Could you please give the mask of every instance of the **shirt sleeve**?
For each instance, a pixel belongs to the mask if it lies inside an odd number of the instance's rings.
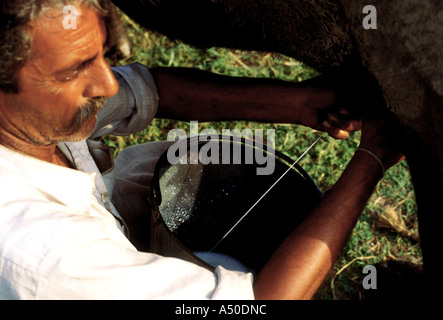
[[[126,135],[142,130],[153,120],[157,111],[159,98],[154,80],[147,67],[139,63],[136,63],[128,65],[113,67],[112,70],[119,84],[119,91],[115,96],[107,100],[104,106],[97,116],[97,124],[95,130],[90,138],[94,139],[107,134]]]

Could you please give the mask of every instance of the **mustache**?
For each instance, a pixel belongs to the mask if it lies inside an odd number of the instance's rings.
[[[97,97],[95,98],[91,98],[85,105],[80,107],[74,117],[71,128],[72,128],[73,133],[80,129],[84,122],[86,122],[91,116],[95,116],[102,108],[107,98],[103,97]]]

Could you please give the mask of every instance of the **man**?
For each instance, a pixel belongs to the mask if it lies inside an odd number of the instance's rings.
[[[104,17],[109,2],[105,1],[73,1],[77,11],[77,29],[65,29],[63,23],[63,1],[6,1],[2,2],[1,36],[2,77],[0,99],[0,193],[0,297],[6,299],[207,299],[247,299],[251,298],[304,299],[312,296],[333,263],[373,189],[385,171],[402,157],[383,137],[383,133],[371,119],[363,123],[362,151],[357,152],[340,180],[308,218],[278,250],[252,284],[251,274],[232,271],[217,266],[214,273],[179,259],[161,257],[137,250],[126,236],[131,230],[132,209],[124,208],[124,196],[129,197],[147,182],[146,177],[136,180],[122,174],[140,171],[128,161],[141,153],[132,149],[116,162],[116,169],[106,174],[101,161],[93,162],[95,143],[84,139],[108,133],[125,134],[147,126],[154,116],[188,120],[251,119],[265,121],[297,123],[326,131],[334,137],[344,138],[349,130],[360,129],[359,121],[342,121],[339,113],[322,118],[322,114],[335,103],[332,90],[317,88],[315,81],[297,85],[265,80],[231,79],[190,70],[158,69],[149,71],[139,64],[110,69],[103,56],[108,37]],[[138,149],[154,163],[159,149],[148,143]],[[124,163],[125,170],[116,171],[120,163]],[[104,98],[111,98],[103,108]]]

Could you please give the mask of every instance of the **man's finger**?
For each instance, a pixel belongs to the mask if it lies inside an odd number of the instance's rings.
[[[359,131],[361,128],[361,120],[355,119],[346,118],[344,119],[340,117],[335,114],[328,114],[327,119],[327,120],[331,125],[339,128],[346,131]]]
[[[335,139],[337,139],[344,140],[348,138],[349,134],[349,132],[341,129],[333,125],[327,121],[324,121],[322,125],[323,125],[324,131],[328,133],[329,135]]]

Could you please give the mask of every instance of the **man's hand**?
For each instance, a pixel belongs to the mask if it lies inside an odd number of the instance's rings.
[[[335,88],[338,85],[328,77],[320,76],[295,84],[288,91],[292,98],[292,103],[288,103],[288,107],[296,116],[296,121],[292,120],[292,117],[288,117],[292,123],[297,123],[317,130],[327,132],[332,138],[343,140],[347,138],[351,132],[360,131],[362,126],[361,115],[357,113],[361,108],[353,110],[354,102],[339,97],[341,94],[339,89]]]
[[[303,115],[301,119],[301,124],[312,128],[316,130],[327,132],[333,138],[342,140],[347,139],[351,131],[353,132],[361,130],[362,122],[360,118],[356,116],[351,116],[349,112],[343,108],[330,107],[326,106],[319,106],[317,105],[307,110],[306,114]]]
[[[399,126],[391,114],[386,111],[371,115],[367,115],[364,120],[362,126],[362,135],[360,143],[360,147],[369,150],[379,158],[383,164],[385,170],[402,161],[404,157],[400,150],[399,140],[398,138]]]

